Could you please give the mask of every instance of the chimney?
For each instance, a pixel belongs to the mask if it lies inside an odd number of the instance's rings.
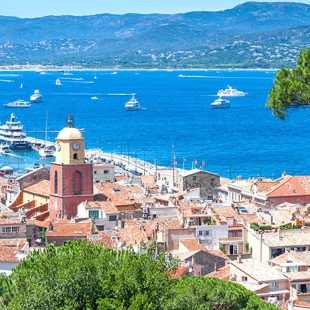
[[[214,271],[218,271],[218,266],[216,262],[214,265]]]
[[[242,180],[242,176],[240,175],[239,174],[236,178],[237,181],[241,181]]]
[[[283,179],[286,175],[286,172],[284,170],[282,173],[282,177]]]
[[[240,253],[237,258],[237,262],[240,263],[242,263],[242,259]]]
[[[52,222],[49,222],[49,226],[48,229],[49,231],[53,231],[53,226]]]

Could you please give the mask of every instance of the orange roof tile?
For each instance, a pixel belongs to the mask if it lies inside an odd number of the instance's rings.
[[[169,272],[169,277],[173,279],[178,278],[185,275],[188,271],[189,270],[188,266],[178,265],[175,269]]]
[[[225,265],[225,266],[206,275],[206,277],[210,277],[217,278],[223,280],[229,280],[230,278],[230,267],[229,265]]]
[[[57,237],[65,236],[69,237],[78,236],[85,237],[92,234],[94,228],[94,229],[96,233],[96,229],[93,224],[91,220],[87,220],[75,223],[67,220],[59,220],[55,222],[50,223],[52,224],[52,230],[50,230],[50,226],[46,233],[46,237],[53,236],[51,237],[59,236]]]
[[[30,186],[23,189],[25,190],[22,191],[36,195],[45,196],[49,197],[50,193],[50,181],[48,180],[43,180]]]
[[[233,218],[239,214],[231,207],[229,206],[227,207],[222,207],[214,208],[212,209],[214,213],[225,218]]]
[[[265,194],[269,197],[293,196],[295,196],[310,195],[310,176],[285,176],[279,183],[265,191]]]
[[[206,247],[198,243],[200,242],[196,239],[183,239],[179,241],[189,250],[187,251],[193,251],[206,250]]]

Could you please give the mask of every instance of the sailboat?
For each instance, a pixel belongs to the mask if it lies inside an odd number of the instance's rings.
[[[55,157],[55,155],[56,149],[54,145],[47,145],[47,140],[48,122],[48,113],[46,113],[46,117],[45,132],[45,146],[39,150],[39,154],[42,158],[51,157]]]

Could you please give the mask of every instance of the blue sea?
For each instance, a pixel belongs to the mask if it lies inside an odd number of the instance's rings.
[[[229,177],[240,175],[247,178],[260,176],[279,177],[283,171],[293,175],[302,174],[310,174],[310,126],[309,110],[304,109],[292,111],[285,121],[275,118],[265,105],[269,90],[273,83],[275,71],[241,71],[233,70],[221,71],[212,70],[208,71],[119,71],[115,74],[111,71],[70,71],[70,75],[55,71],[42,74],[35,72],[0,72],[0,119],[3,124],[9,117],[12,111],[24,125],[27,135],[44,139],[46,112],[48,113],[48,137],[51,141],[65,125],[65,119],[68,114],[73,114],[76,127],[85,129],[86,148],[100,148],[105,151],[126,154],[153,162],[157,161],[159,165],[171,166],[173,145],[178,166],[191,169],[193,161],[198,161],[197,168],[205,161],[204,169]],[[231,98],[231,109],[212,110],[210,105],[219,89],[226,88],[227,84],[250,94],[246,97]],[[1,155],[0,160],[1,165],[8,164],[19,170],[31,166],[36,162],[41,162],[37,152],[29,152],[16,152],[15,156]],[[34,103],[29,109],[7,109],[2,104],[21,98],[27,100],[37,86],[44,97],[43,103]],[[130,113],[124,109],[124,105],[131,97],[131,93],[136,93],[136,97],[144,109]],[[56,86],[54,81],[61,78],[62,86]],[[99,100],[91,100],[91,96],[97,96]]]

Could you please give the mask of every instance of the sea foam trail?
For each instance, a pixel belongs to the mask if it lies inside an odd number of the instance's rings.
[[[111,96],[131,96],[134,94],[132,93],[109,93],[106,95]]]
[[[1,79],[0,82],[9,83],[13,83],[16,81],[12,80]]]

